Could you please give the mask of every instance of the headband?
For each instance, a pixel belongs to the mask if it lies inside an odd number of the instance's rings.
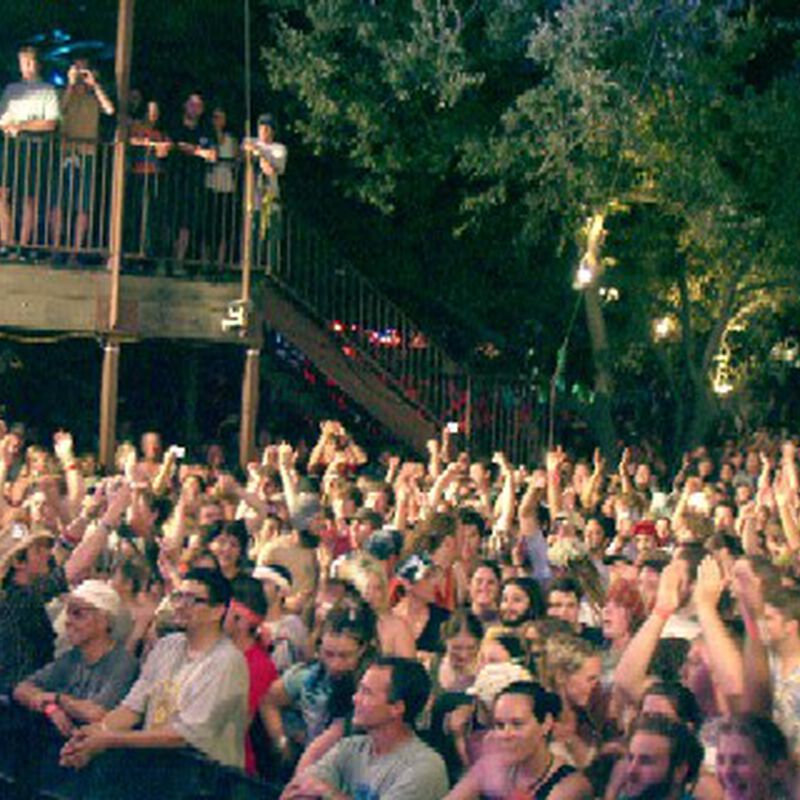
[[[258,614],[238,600],[232,600],[229,605],[229,608],[250,623],[256,626],[260,625],[263,621],[263,616]]]

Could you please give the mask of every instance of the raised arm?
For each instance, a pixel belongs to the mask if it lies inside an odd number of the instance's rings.
[[[782,528],[791,551],[796,554],[800,548],[800,530],[795,514],[797,495],[796,491],[791,488],[791,477],[786,473],[794,469],[787,470],[785,462],[783,467],[777,472],[773,486],[773,493]]]
[[[429,456],[427,469],[429,478],[434,481],[439,477],[442,471],[443,460],[442,453],[442,449],[438,439],[434,438],[427,441],[426,445]]]
[[[430,490],[428,497],[428,506],[432,514],[435,513],[441,502],[446,488],[457,478],[461,471],[461,465],[457,462],[452,462],[446,466],[440,475],[434,482]]]
[[[324,462],[328,448],[332,446],[332,442],[334,435],[333,422],[326,420],[321,423],[320,430],[320,435],[309,457],[308,466],[309,473],[317,468],[327,466]]]
[[[800,487],[796,459],[796,448],[795,443],[791,440],[787,440],[782,446],[781,450],[782,456],[781,466],[787,485],[788,490],[796,494]]]
[[[562,492],[560,468],[565,458],[565,454],[559,445],[556,450],[548,452],[546,456],[547,484],[547,498],[551,519],[554,519],[557,514],[561,511],[563,505],[562,500]]]
[[[767,716],[771,715],[772,703],[771,681],[767,651],[760,632],[760,622],[763,616],[764,597],[759,580],[747,559],[739,559],[734,566],[732,574],[732,588],[738,600],[745,629],[745,640],[743,658],[744,680],[744,702],[742,710]]]
[[[771,483],[772,469],[773,465],[771,459],[767,454],[762,452],[760,455],[761,465],[761,471],[757,482],[756,503],[758,507],[773,508],[774,500],[772,493]]]
[[[499,466],[503,482],[501,492],[498,498],[498,504],[494,527],[498,530],[510,532],[513,526],[516,504],[516,486],[514,469],[503,452],[496,452],[492,461]]]
[[[721,571],[714,557],[710,555],[704,558],[698,568],[693,597],[709,658],[712,676],[716,684],[736,709],[744,694],[744,667],[742,654],[729,633],[718,611],[718,606],[723,588],[723,579]]]
[[[299,504],[299,495],[297,487],[297,477],[294,468],[294,463],[295,455],[292,446],[285,442],[279,444],[278,453],[278,467],[281,478],[284,495],[289,512],[292,516],[297,512]]]
[[[628,495],[634,492],[634,488],[629,469],[631,461],[631,456],[630,449],[626,447],[623,451],[620,462],[618,466],[618,473],[621,483],[622,495]]]
[[[667,621],[680,605],[680,590],[682,578],[680,567],[673,561],[663,569],[660,579],[655,604],[652,612],[636,633],[624,651],[613,675],[614,686],[631,701],[638,701],[644,693],[648,669],[659,640]]]
[[[599,448],[595,448],[593,459],[593,471],[589,479],[585,484],[582,490],[580,499],[582,508],[588,511],[593,511],[599,503],[601,498],[600,490],[603,482],[605,466],[605,461]]]
[[[68,432],[58,431],[54,436],[54,450],[64,472],[67,491],[66,498],[66,511],[70,520],[79,513],[86,493],[85,488],[85,482],[78,462],[74,455],[73,437]]]
[[[64,565],[66,577],[69,584],[73,585],[84,579],[91,571],[98,557],[107,545],[108,536],[118,525],[131,500],[131,490],[127,483],[123,482],[109,497],[107,509],[95,526],[85,534]]]

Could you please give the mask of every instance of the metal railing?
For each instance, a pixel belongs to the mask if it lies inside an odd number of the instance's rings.
[[[440,425],[456,420],[470,448],[484,455],[502,448],[516,461],[531,460],[536,449],[536,399],[525,384],[472,375],[454,360],[394,302],[340,257],[328,240],[298,218],[275,205],[266,221],[257,207],[254,222],[253,270],[275,283],[337,340],[344,355],[359,363],[402,396],[424,418]],[[164,267],[220,275],[240,269],[243,222],[244,172],[240,158],[212,163],[181,153],[167,142],[129,146],[124,215],[123,269]],[[105,142],[67,142],[55,135],[25,135],[0,142],[0,244],[45,253],[105,258],[108,254],[113,145]]]

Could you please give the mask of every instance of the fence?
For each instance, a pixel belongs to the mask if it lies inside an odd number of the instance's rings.
[[[456,420],[470,448],[484,455],[503,448],[513,460],[531,460],[537,443],[535,397],[525,384],[470,375],[401,309],[366,278],[341,259],[329,242],[296,216],[276,206],[265,220],[260,209],[255,211],[253,269],[275,283],[341,343],[342,353],[368,368],[415,407],[422,417],[440,424]],[[243,223],[244,171],[239,157],[210,162],[184,153],[166,141],[138,140],[129,147],[124,216],[123,257],[128,270],[135,264],[152,269],[159,264],[207,274],[226,274],[240,268]],[[107,142],[65,141],[54,135],[24,135],[3,139],[0,154],[0,244],[19,249],[23,257],[31,252],[102,258],[108,254],[113,145]]]

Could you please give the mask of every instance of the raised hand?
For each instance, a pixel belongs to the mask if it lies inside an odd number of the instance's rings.
[[[662,570],[656,596],[655,608],[665,614],[672,614],[677,610],[681,603],[682,590],[685,584],[685,572],[682,565],[673,560]]]
[[[295,455],[293,448],[288,442],[281,442],[278,448],[278,464],[281,469],[291,469],[294,463]]]
[[[597,473],[602,473],[605,468],[605,460],[600,449],[601,448],[595,448],[593,455],[593,461],[594,471]]]
[[[66,431],[60,430],[54,434],[54,451],[61,464],[64,465],[71,463],[74,459],[74,447],[72,435]]]
[[[546,455],[546,467],[548,472],[553,472],[558,470],[566,459],[566,455],[559,444],[554,451],[549,451]]]
[[[725,583],[723,575],[717,562],[713,556],[707,555],[699,565],[693,595],[697,607],[716,608],[719,602]]]
[[[764,604],[763,589],[760,578],[756,575],[748,559],[738,559],[733,567],[731,577],[731,587],[744,612],[750,613],[751,617],[757,618],[762,614]]]

